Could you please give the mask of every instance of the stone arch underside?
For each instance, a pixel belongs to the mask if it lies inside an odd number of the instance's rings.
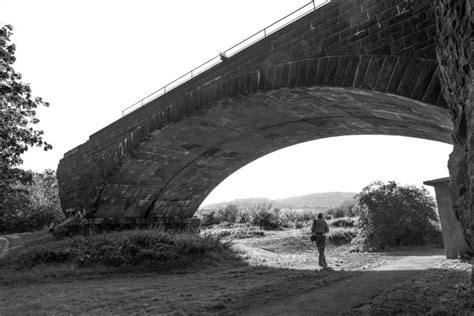
[[[232,98],[226,98],[196,110],[190,115],[154,131],[138,146],[125,156],[121,164],[107,180],[96,197],[91,217],[152,218],[191,217],[205,198],[221,181],[246,164],[273,151],[302,142],[335,136],[352,135],[394,135],[407,136],[449,143],[452,124],[447,109],[393,94],[352,88],[320,87],[296,87],[264,91]]]

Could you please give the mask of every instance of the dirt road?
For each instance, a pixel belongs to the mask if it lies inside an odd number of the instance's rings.
[[[343,314],[351,308],[360,305],[376,296],[386,289],[391,287],[399,283],[410,279],[423,270],[430,268],[435,267],[444,260],[442,249],[430,249],[426,248],[420,251],[409,251],[392,253],[391,259],[373,269],[355,272],[349,278],[336,282],[331,283],[326,286],[316,289],[303,295],[291,296],[286,299],[252,308],[246,311],[250,314],[257,315],[335,315]]]

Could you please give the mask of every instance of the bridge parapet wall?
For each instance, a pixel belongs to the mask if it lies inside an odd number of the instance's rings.
[[[92,135],[88,141],[65,154],[58,167],[61,203],[64,209],[73,207],[78,208],[92,209],[105,179],[114,173],[125,156],[152,132],[180,119],[195,110],[222,98],[236,97],[257,91],[303,85],[344,86],[388,92],[410,97],[427,103],[445,106],[439,95],[439,86],[435,56],[435,25],[432,1],[421,1],[409,2],[401,0],[386,1],[364,0],[344,1],[334,1],[298,20],[167,93]]]

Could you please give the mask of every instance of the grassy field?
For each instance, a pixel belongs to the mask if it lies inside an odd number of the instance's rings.
[[[323,300],[331,311],[352,314],[441,314],[446,315],[468,313],[470,304],[470,264],[466,262],[442,260],[443,249],[426,247],[370,253],[349,252],[351,244],[328,241],[326,257],[332,270],[320,270],[317,264],[317,253],[314,243],[309,241],[309,225],[299,229],[264,230],[248,224],[222,224],[203,231],[200,235],[173,235],[158,231],[131,231],[56,241],[46,238],[15,251],[0,262],[0,314],[54,313],[119,314],[159,313],[184,314],[235,314],[295,311],[302,307],[321,308],[313,303],[316,298]],[[408,270],[403,265],[395,271],[376,270],[410,258],[429,264],[416,270]],[[341,235],[355,228],[331,226],[332,234]],[[345,293],[342,301],[337,293]],[[120,258],[110,263],[110,258]]]

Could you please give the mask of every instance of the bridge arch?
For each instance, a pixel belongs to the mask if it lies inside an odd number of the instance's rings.
[[[450,143],[452,123],[440,89],[439,70],[435,55],[433,10],[431,2],[412,3],[400,0],[391,2],[369,1],[363,5],[355,1],[335,1],[286,27],[92,135],[88,141],[65,154],[58,168],[61,202],[64,209],[82,209],[92,218],[178,219],[189,218],[213,188],[229,175],[249,162],[278,149],[302,142],[334,136],[370,134],[411,136]]]
[[[446,109],[401,96],[369,90],[341,87],[302,86],[259,91],[231,98],[225,97],[195,109],[193,113],[150,133],[145,141],[133,149],[124,157],[121,167],[108,179],[96,201],[95,216],[100,218],[113,217],[164,218],[176,217],[185,218],[191,217],[208,194],[225,178],[248,163],[273,151],[299,143],[328,137],[350,135],[391,135],[408,136],[450,143],[451,120]]]

